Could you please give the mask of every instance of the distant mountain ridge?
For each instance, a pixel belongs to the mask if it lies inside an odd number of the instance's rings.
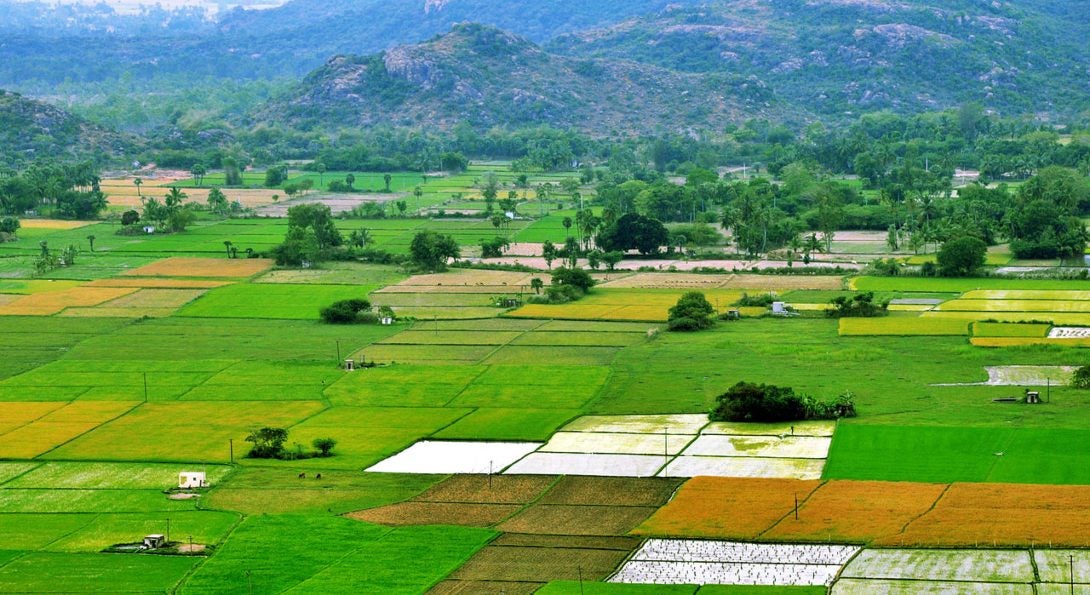
[[[822,115],[885,109],[908,112],[946,108],[973,101],[1007,114],[1075,114],[1090,108],[1090,57],[1084,47],[1090,39],[1090,3],[1071,0],[1042,3],[1025,0],[1009,1],[751,0],[710,2],[693,7],[675,6],[651,15],[630,18],[611,26],[561,35],[545,47],[551,51],[575,57],[636,60],[686,72],[728,72],[759,77],[788,102]]]
[[[0,90],[0,163],[11,164],[47,157],[84,159],[96,157],[110,159],[124,155],[132,150],[136,143],[133,139],[88,122],[54,106]]]
[[[528,40],[493,27],[476,24],[456,25],[450,33],[421,44],[402,46],[367,56],[338,56],[306,77],[290,95],[273,101],[255,114],[255,119],[285,122],[299,127],[335,129],[339,127],[384,124],[449,128],[464,120],[478,127],[544,125],[581,130],[598,135],[626,135],[634,133],[674,132],[721,127],[745,117],[783,115],[773,95],[757,80],[679,73],[662,68],[618,60],[602,61],[566,58],[550,54]]]

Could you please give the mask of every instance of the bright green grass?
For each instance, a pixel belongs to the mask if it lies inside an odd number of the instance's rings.
[[[296,467],[246,467],[233,474],[227,483],[215,488],[204,500],[203,505],[210,508],[236,511],[247,514],[272,514],[314,512],[337,514],[399,502],[413,497],[440,480],[441,476],[410,474],[361,474],[356,470],[306,469],[307,477],[297,477],[304,470]],[[322,473],[322,479],[316,479],[317,472]],[[278,486],[274,491],[268,488],[272,485]]]
[[[334,457],[299,461],[295,465],[311,468],[359,469],[367,467],[453,423],[472,411],[462,408],[391,408],[335,407],[290,428],[291,433],[289,449],[296,443],[305,445],[308,450],[313,439],[331,437],[337,440]]]
[[[971,278],[859,277],[850,282],[854,290],[865,291],[938,292],[943,293],[952,292],[961,293],[974,290],[1076,290],[1085,289],[1087,282],[1078,280],[1046,280],[991,278]]]
[[[191,569],[199,563],[198,559],[187,557],[146,555],[32,553],[21,557],[0,568],[0,592],[34,592],[38,593],[85,592],[117,593],[122,592],[162,592],[172,590]]]
[[[74,489],[137,489],[162,490],[176,486],[180,469],[177,465],[153,465],[138,463],[82,463],[50,462],[42,465],[4,484],[3,488]],[[198,465],[197,470],[204,471],[210,484],[215,485],[224,479],[232,469],[225,466]]]
[[[234,440],[236,460],[248,450],[244,438],[255,426],[287,427],[320,411],[323,404],[310,401],[267,402],[263,401],[233,402],[172,402],[143,404],[121,418],[105,424],[49,453],[49,458],[63,460],[178,461],[229,462],[230,440]]]
[[[425,366],[397,365],[381,368],[365,369],[345,374],[325,390],[325,395],[333,404],[369,406],[435,407],[444,405],[459,394],[467,385],[484,372],[487,368],[475,366]]]
[[[240,519],[239,515],[233,513],[206,511],[190,511],[165,514],[110,514],[96,515],[84,526],[50,544],[43,549],[50,551],[73,552],[96,552],[115,544],[139,542],[145,535],[157,533],[166,534],[169,524],[170,540],[187,543],[191,538],[194,544],[215,544],[221,542]]]
[[[117,320],[91,319],[75,319],[44,317],[4,317],[0,322],[0,344],[4,345],[4,357],[0,358],[0,378],[6,378],[32,369],[64,355],[67,350],[84,340],[105,334],[122,327],[126,322]]]
[[[534,409],[578,409],[589,403],[599,393],[596,386],[516,385],[510,386],[475,384],[462,391],[450,404],[454,406],[469,407],[494,407],[515,409],[519,408]]]
[[[386,345],[448,345],[452,346],[473,345],[484,345],[497,346],[506,344],[519,337],[521,333],[514,331],[460,331],[408,330],[383,340],[379,344]]]
[[[343,363],[343,358],[366,345],[396,332],[396,328],[377,325],[327,325],[314,321],[171,318],[134,323],[112,334],[101,334],[85,341],[68,353],[67,359],[103,361],[171,361],[202,360],[326,361],[332,364]],[[337,358],[339,342],[341,358]]]
[[[41,488],[37,489],[0,489],[0,513],[80,513],[103,512],[142,512],[157,511],[165,513],[176,511],[193,510],[195,505],[192,501],[170,500],[161,491],[151,490],[115,490],[59,489]]]
[[[842,318],[839,322],[839,333],[843,336],[968,336],[968,321],[953,319],[907,317],[900,316],[892,317],[876,318]]]
[[[378,362],[383,364],[466,365],[477,364],[496,350],[496,346],[460,345],[390,345],[382,344],[368,347],[355,355],[370,361]]]
[[[201,317],[262,318],[277,318],[307,320],[317,320],[320,309],[341,300],[366,298],[367,294],[378,286],[319,285],[313,284],[290,285],[286,284],[237,284],[214,289],[178,311],[178,316]]]
[[[959,382],[969,369],[976,373],[987,366],[1016,365],[1068,365],[1081,360],[1077,350],[1054,345],[986,350],[973,347],[962,337],[837,337],[837,320],[796,318],[745,320],[698,333],[661,333],[657,339],[622,350],[612,365],[612,375],[589,413],[614,414],[698,413],[708,411],[717,396],[739,381],[790,386],[803,393],[827,400],[847,390],[854,392],[861,417],[871,423],[988,426],[1006,426],[1011,420],[1036,427],[1081,427],[1090,421],[1090,413],[1073,400],[1057,400],[1049,410],[996,406],[990,399],[1011,395],[1011,387],[935,387],[931,384]]]
[[[432,436],[439,439],[476,440],[545,441],[559,428],[572,419],[580,415],[581,409],[496,408],[486,407],[477,410]]]
[[[974,322],[971,328],[973,336],[980,337],[1043,337],[1047,336],[1051,327],[1046,324],[1021,324],[999,323]]]
[[[859,424],[841,424],[834,439],[824,476],[831,479],[855,479],[932,482],[996,482],[1050,484],[1090,484],[1090,432],[1082,430],[1019,428],[967,428],[912,426],[871,426]],[[1018,405],[994,405],[998,407],[1018,407]]]
[[[391,529],[337,517],[281,515],[251,517],[245,520],[222,548],[188,579],[182,589],[183,593],[235,593],[251,584],[255,593],[279,592],[290,589],[309,592],[419,593],[425,591],[470,557],[495,534],[488,530],[446,527],[430,527]]]
[[[3,543],[5,548],[28,551],[39,550],[85,527],[99,515],[93,514],[5,513],[0,515],[0,543]]]
[[[544,346],[533,346],[511,345],[499,349],[482,362],[495,365],[523,365],[544,362],[555,365],[578,366],[608,366],[619,352],[619,348],[607,347],[580,347],[548,345]]]

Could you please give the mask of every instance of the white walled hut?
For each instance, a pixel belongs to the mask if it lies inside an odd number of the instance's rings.
[[[183,471],[179,473],[179,478],[178,487],[182,489],[188,489],[209,487],[208,485],[205,472],[191,471]]]

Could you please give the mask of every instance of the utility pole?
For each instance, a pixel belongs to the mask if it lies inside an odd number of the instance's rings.
[[[230,463],[232,464],[234,463],[233,444],[233,438],[229,438],[229,451]]]
[[[144,403],[147,404],[148,400],[147,373],[145,371],[143,374],[143,385]]]

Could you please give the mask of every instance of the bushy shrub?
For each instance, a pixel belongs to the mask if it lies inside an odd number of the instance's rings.
[[[365,299],[350,299],[336,302],[329,306],[321,309],[320,314],[322,321],[331,324],[354,324],[372,322],[378,322],[378,317],[370,313],[371,305],[369,301]],[[375,319],[373,320],[366,320],[368,313]]]
[[[740,299],[733,303],[734,306],[743,307],[768,307],[775,301],[775,297],[771,294],[764,293],[750,296],[748,293],[743,293]]]
[[[682,296],[674,306],[668,311],[668,328],[673,331],[695,331],[709,328],[714,325],[714,318],[715,310],[702,293],[698,292],[688,292]]]
[[[861,317],[880,317],[888,314],[888,301],[875,304],[873,292],[858,293],[854,297],[839,296],[830,302],[835,307],[826,311],[827,316],[834,318]]]
[[[1082,389],[1090,389],[1090,365],[1085,365],[1078,368],[1073,375],[1071,382],[1071,387]]]

